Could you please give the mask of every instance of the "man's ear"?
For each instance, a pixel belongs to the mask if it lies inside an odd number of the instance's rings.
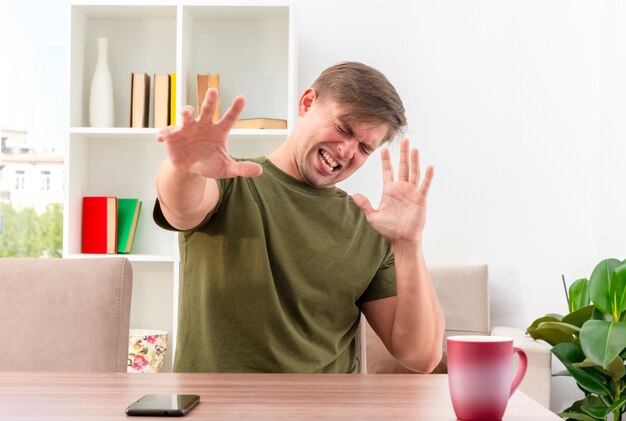
[[[298,105],[298,115],[302,117],[308,112],[311,106],[317,97],[317,91],[313,88],[307,88],[301,96]]]

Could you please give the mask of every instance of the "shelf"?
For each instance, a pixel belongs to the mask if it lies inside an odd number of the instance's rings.
[[[70,127],[70,135],[82,135],[89,138],[107,138],[114,137],[137,138],[144,138],[148,136],[154,137],[159,129],[153,128],[104,128],[82,127]]]
[[[278,5],[274,1],[272,5],[263,5],[242,7],[239,5],[225,5],[208,7],[200,5],[197,6],[189,5],[184,6],[186,11],[195,19],[226,20],[248,20],[252,21],[267,20],[278,20],[287,21],[289,17],[289,11],[287,7],[289,1],[284,1],[282,5]]]
[[[160,129],[154,128],[153,95],[153,74],[176,74],[176,118],[180,125],[180,108],[187,104],[197,107],[196,74],[216,73],[220,75],[220,107],[223,114],[237,95],[243,95],[247,101],[240,118],[267,117],[285,119],[290,129],[296,117],[296,58],[295,21],[292,0],[136,0],[128,3],[115,0],[70,0],[70,53],[68,59],[69,119],[65,161],[66,175],[63,235],[63,257],[76,259],[126,257],[133,263],[133,293],[131,313],[131,327],[154,326],[171,332],[171,355],[175,352],[177,327],[180,258],[177,233],[161,229],[152,219],[152,210],[156,196],[154,178],[167,153],[167,147],[154,139]],[[109,196],[138,198],[143,202],[132,254],[81,254],[82,200],[83,196]],[[97,40],[100,36],[108,39],[108,64],[113,84],[115,127],[89,127],[90,88],[96,61]],[[289,129],[233,129],[229,134],[227,146],[232,157],[251,158],[267,155],[288,138]],[[149,128],[130,128],[131,73],[144,72],[151,76]],[[171,370],[171,356],[164,369]]]
[[[176,51],[177,7],[173,5],[167,6],[146,5],[142,6],[138,5],[75,5],[71,7],[70,104],[70,126],[87,126],[89,121],[88,115],[91,80],[95,69],[96,57],[96,38],[103,37],[108,39],[107,60],[113,84],[115,124],[120,127],[129,125],[131,76],[132,72],[147,72],[152,78],[152,74],[168,74],[176,71]]]
[[[71,127],[69,133],[76,136],[92,139],[121,138],[135,139],[154,138],[160,129],[154,128],[103,128],[81,127]],[[229,141],[252,141],[256,140],[269,141],[281,141],[285,140],[288,134],[288,130],[284,129],[234,129],[230,132]]]
[[[131,6],[133,5],[113,7],[107,5],[97,4],[92,5],[85,1],[85,4],[74,4],[73,9],[80,12],[86,17],[90,19],[113,20],[126,20],[130,19],[143,20],[153,20],[176,19],[176,6],[168,5],[158,5],[150,4],[149,7],[143,6]]]

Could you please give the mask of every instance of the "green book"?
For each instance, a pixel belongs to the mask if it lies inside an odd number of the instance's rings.
[[[142,203],[139,199],[133,198],[118,198],[118,242],[117,253],[126,254],[131,253]]]

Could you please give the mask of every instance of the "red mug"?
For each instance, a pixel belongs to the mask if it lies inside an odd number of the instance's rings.
[[[497,336],[449,336],[447,340],[447,357],[449,385],[453,407],[458,419],[465,421],[476,421],[501,420],[504,414],[509,399],[517,388],[525,375],[527,367],[527,356],[523,350],[513,346],[513,338]],[[515,352],[519,355],[519,368],[512,382],[512,357]]]

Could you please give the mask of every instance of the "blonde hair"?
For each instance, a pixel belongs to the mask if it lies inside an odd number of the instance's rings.
[[[321,73],[312,86],[317,91],[317,97],[320,101],[331,100],[337,102],[346,110],[342,118],[351,121],[382,123],[388,125],[389,129],[384,142],[392,140],[407,124],[404,106],[395,88],[381,72],[360,62],[342,62],[328,68]]]

